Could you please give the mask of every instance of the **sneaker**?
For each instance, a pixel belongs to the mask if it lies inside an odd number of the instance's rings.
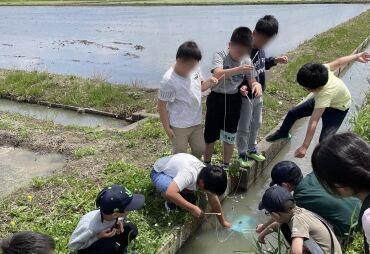
[[[280,134],[280,132],[278,129],[277,131],[270,135],[266,137],[266,141],[270,142],[274,142],[282,140],[289,140],[291,139],[291,135],[289,132],[288,135],[284,135]]]
[[[256,161],[260,162],[265,161],[266,158],[265,157],[262,153],[260,153],[255,149],[251,151],[250,150],[247,154],[247,157]]]
[[[178,209],[177,205],[169,201],[165,201],[165,207],[167,211],[168,212],[172,212],[178,210]]]
[[[245,168],[250,168],[252,165],[252,161],[250,161],[246,155],[240,155],[239,158],[239,163],[240,167]]]
[[[205,162],[204,160],[203,164],[204,163],[206,167],[208,167],[212,166],[211,160],[210,162]]]

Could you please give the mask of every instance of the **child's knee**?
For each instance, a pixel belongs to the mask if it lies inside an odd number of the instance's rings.
[[[129,237],[130,242],[131,241],[136,238],[139,232],[138,233],[138,229],[137,227],[134,223],[128,222],[129,223],[125,223],[124,228],[124,232],[127,232]]]

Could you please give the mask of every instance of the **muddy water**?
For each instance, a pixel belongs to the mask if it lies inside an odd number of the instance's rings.
[[[13,101],[2,99],[0,99],[0,111],[8,112],[13,113],[19,113],[25,116],[27,116],[42,120],[52,121],[56,124],[69,125],[73,125],[85,127],[115,128],[119,129],[123,128],[129,124],[129,122],[122,120],[109,117],[102,116],[90,114],[80,114],[74,111],[55,108],[49,108],[44,106],[33,104],[24,103],[20,103]]]
[[[267,51],[273,55],[282,53],[295,48],[301,42],[357,15],[370,7],[370,5],[358,4],[351,5],[331,4],[329,5],[280,5],[216,6],[120,7],[0,7],[0,68],[35,69],[59,73],[71,73],[88,77],[95,76],[117,82],[142,81],[145,87],[158,87],[158,82],[166,69],[173,63],[177,47],[181,42],[191,39],[197,41],[203,51],[203,72],[208,76],[212,53],[226,47],[232,30],[238,26],[245,25],[253,28],[257,19],[266,14],[273,14],[279,19],[280,25],[279,37]]]
[[[26,184],[34,177],[39,176],[43,176],[51,174],[54,172],[62,170],[65,160],[64,156],[57,154],[46,154],[42,155],[26,150],[9,147],[0,147],[0,197],[4,197],[13,191]]]
[[[262,196],[270,181],[270,173],[273,165],[282,160],[291,160],[297,163],[306,174],[312,171],[310,161],[310,156],[303,159],[298,159],[294,158],[295,149],[299,147],[303,141],[307,125],[307,120],[302,120],[297,123],[292,131],[293,137],[290,143],[286,146],[282,150],[263,173],[256,183],[250,188],[248,192],[232,196],[226,199],[223,206],[229,220],[233,222],[233,226],[241,232],[223,230],[218,224],[218,230],[215,229],[215,218],[210,217],[192,239],[186,243],[179,253],[184,254],[218,254],[231,253],[234,251],[245,251],[250,252],[254,251],[256,235],[253,230],[257,223],[267,220],[266,214],[257,210],[257,208]],[[350,127],[349,120],[356,111],[356,106],[361,106],[366,93],[370,90],[369,80],[370,78],[370,63],[366,64],[355,63],[345,75],[343,78],[350,90],[353,98],[353,103],[348,116],[341,128],[341,131],[347,131]],[[310,155],[315,145],[319,142],[317,134],[308,153]],[[317,127],[320,131],[321,126]],[[369,52],[370,46],[367,50]],[[252,229],[252,231],[247,230]]]

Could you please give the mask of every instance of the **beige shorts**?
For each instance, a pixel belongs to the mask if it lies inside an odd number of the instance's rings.
[[[189,144],[193,155],[198,158],[201,159],[202,156],[204,152],[205,146],[203,130],[201,125],[197,125],[191,127],[185,128],[181,128],[171,127],[176,137],[172,140],[173,152],[174,154],[181,153],[187,153]]]

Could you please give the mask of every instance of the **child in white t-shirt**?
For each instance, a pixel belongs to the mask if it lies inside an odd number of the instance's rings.
[[[193,155],[200,159],[203,153],[205,145],[201,123],[202,119],[202,103],[201,92],[217,85],[218,81],[215,77],[203,82],[198,65],[202,57],[201,52],[196,43],[192,41],[187,41],[180,46],[176,55],[176,62],[164,75],[161,82],[161,86],[159,92],[158,110],[160,118],[167,135],[171,140],[173,148],[173,153],[186,153],[189,144]]]

